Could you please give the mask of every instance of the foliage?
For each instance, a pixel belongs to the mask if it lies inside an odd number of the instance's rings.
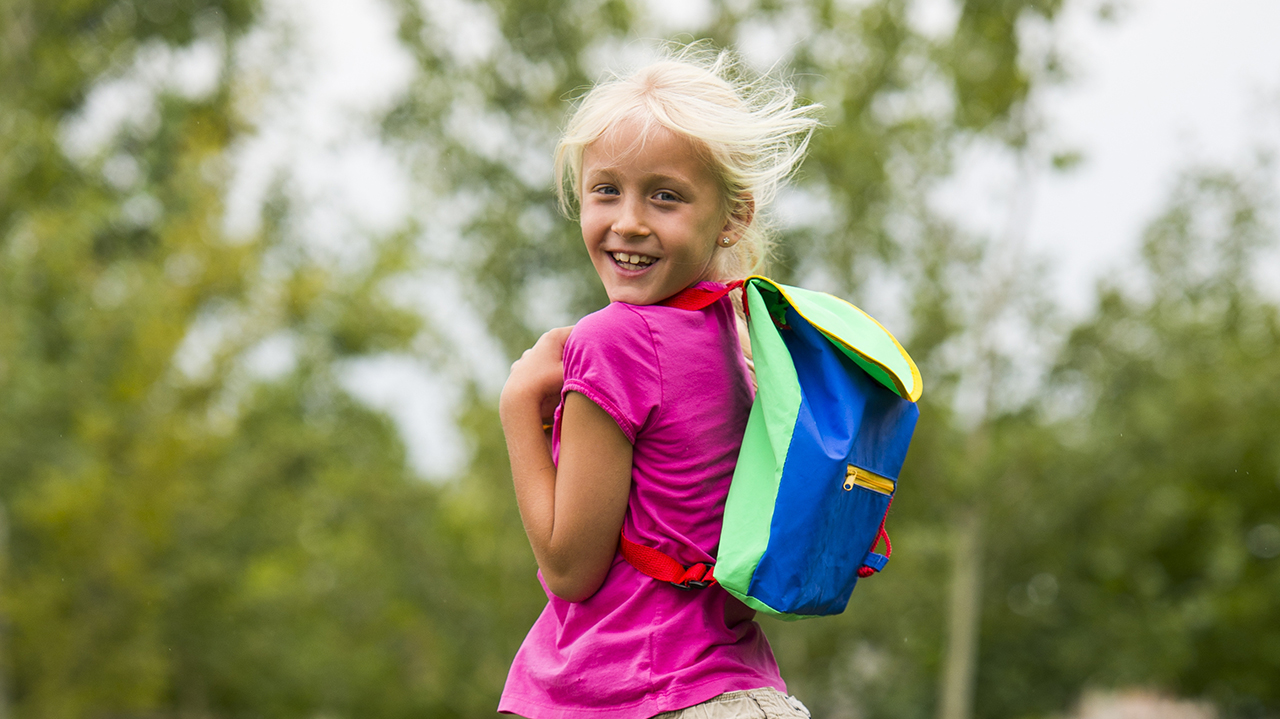
[[[339,382],[343,363],[366,354],[405,348],[423,326],[417,313],[395,305],[382,288],[414,261],[405,236],[384,237],[364,264],[338,268],[321,261],[289,229],[290,208],[277,204],[260,234],[242,239],[222,235],[226,150],[245,130],[232,110],[234,82],[225,60],[257,11],[250,2],[102,2],[4,4],[0,114],[5,124],[0,182],[0,501],[10,529],[0,582],[4,704],[22,717],[182,714],[296,716],[337,713],[464,715],[491,701],[459,693],[473,637],[448,609],[470,618],[444,547],[443,509],[433,487],[413,477],[391,421],[352,401]],[[157,74],[138,116],[95,145],[76,148],[75,128],[101,88]],[[193,94],[162,79],[167,62],[198,45],[223,56],[223,73],[211,91]],[[251,358],[284,346],[285,370],[263,375]]]
[[[1141,265],[1125,285],[1103,286],[1096,315],[1073,329],[1060,358],[1053,389],[1083,405],[1084,412],[1046,424],[1064,439],[1055,455],[1019,468],[1035,502],[1009,503],[1009,517],[1031,504],[1055,503],[1024,530],[1023,539],[1002,549],[1001,565],[1009,571],[991,590],[1006,597],[1014,617],[990,603],[988,662],[996,667],[1038,656],[1043,664],[1029,679],[1112,686],[1151,684],[1185,696],[1210,696],[1232,715],[1267,716],[1280,706],[1273,681],[1280,657],[1262,629],[1278,620],[1273,604],[1265,600],[1277,587],[1277,522],[1280,517],[1280,460],[1273,437],[1280,390],[1280,314],[1274,300],[1261,292],[1252,270],[1275,247],[1271,200],[1264,173],[1195,170],[1184,175],[1165,212],[1146,230]],[[1038,599],[1026,583],[1043,573],[1057,588]],[[992,698],[1009,692],[988,684]]]
[[[567,99],[599,75],[603,60],[638,52],[637,37],[671,35],[646,4],[622,0],[461,2],[493,36],[478,44],[439,3],[397,0],[401,41],[418,63],[414,84],[382,122],[385,139],[411,163],[425,200],[415,223],[389,236],[345,238],[370,249],[355,262],[330,262],[293,229],[307,209],[274,198],[253,237],[228,237],[223,228],[228,149],[253,129],[234,108],[252,88],[230,59],[261,8],[249,0],[10,0],[0,10],[0,495],[11,532],[0,570],[0,686],[18,718],[113,715],[476,716],[492,714],[511,656],[544,602],[513,500],[491,383],[446,343],[428,316],[397,303],[390,285],[431,272],[453,276],[501,354],[513,358],[550,325],[569,322],[606,301],[572,226],[554,208],[548,160]],[[933,209],[930,196],[968,147],[996,146],[1018,161],[1036,161],[1036,91],[1064,77],[1056,48],[1028,46],[1026,28],[1054,26],[1062,7],[1056,0],[963,1],[945,33],[920,30],[914,1],[745,0],[716,3],[688,36],[730,46],[770,27],[802,93],[828,113],[783,213],[774,275],[900,312],[896,331],[921,364],[929,391],[890,526],[897,550],[887,572],[860,584],[848,613],[835,619],[766,626],[789,684],[819,715],[925,717],[936,713],[956,517],[971,510],[983,517],[982,606],[976,716],[1047,716],[1065,709],[1086,687],[1141,685],[1212,698],[1234,716],[1275,716],[1280,651],[1270,635],[1280,566],[1280,460],[1270,430],[1280,424],[1280,317],[1252,274],[1275,236],[1269,188],[1254,174],[1204,170],[1188,173],[1146,235],[1140,263],[1100,291],[1098,309],[1050,343],[1062,324],[1027,272],[1017,284],[990,269],[1003,250],[993,239],[967,235]],[[347,396],[342,372],[353,360],[390,352],[421,356],[468,386],[456,419],[472,450],[469,466],[443,485],[414,478],[391,421]],[[103,87],[151,76],[145,107],[104,139],[84,144],[76,134]],[[1053,372],[1025,398],[1007,390],[1019,361],[992,338],[1008,328],[1052,355]],[[194,93],[163,79],[165,64],[192,48],[214,49],[223,68],[212,89]],[[960,400],[976,386],[985,399],[976,415]]]

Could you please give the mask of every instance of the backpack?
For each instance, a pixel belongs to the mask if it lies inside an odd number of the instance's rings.
[[[882,570],[892,551],[884,525],[919,413],[916,403],[923,389],[918,369],[896,339],[876,321],[856,307],[831,295],[784,285],[756,275],[720,290],[687,289],[660,304],[691,310],[702,309],[741,286],[758,386],[726,502],[716,564],[685,567],[664,553],[621,537],[622,556],[642,573],[685,589],[718,584],[753,609],[788,620],[843,613],[857,580]],[[884,554],[874,551],[882,539]]]

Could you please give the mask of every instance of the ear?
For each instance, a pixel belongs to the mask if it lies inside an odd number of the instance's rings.
[[[725,248],[733,246],[739,241],[753,220],[755,211],[754,199],[749,193],[737,197],[731,202],[730,213],[720,233],[722,238],[720,246]]]

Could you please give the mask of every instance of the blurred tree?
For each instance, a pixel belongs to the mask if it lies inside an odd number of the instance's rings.
[[[981,688],[983,715],[992,717],[1059,708],[1082,687],[1156,686],[1177,695],[1213,698],[1228,716],[1272,716],[1280,709],[1274,678],[1280,658],[1269,629],[1280,619],[1272,597],[1280,577],[1280,456],[1273,432],[1280,423],[1280,315],[1274,297],[1260,291],[1256,268],[1276,251],[1273,191],[1265,173],[1199,169],[1185,173],[1163,214],[1148,227],[1137,267],[1101,288],[1097,313],[1072,330],[1038,418],[1040,442],[1012,432],[1004,483],[1011,490],[994,509],[1008,539],[996,548],[995,571],[989,572]]]
[[[252,0],[92,0],[56,3],[16,0],[0,5],[0,418],[0,501],[10,524],[7,562],[0,562],[0,661],[8,705],[17,717],[270,715],[462,716],[492,709],[492,695],[467,692],[470,673],[492,653],[473,648],[486,620],[451,576],[465,576],[447,551],[449,531],[435,488],[413,477],[391,421],[353,402],[342,387],[341,369],[355,357],[407,348],[424,329],[419,314],[392,302],[385,285],[415,265],[408,233],[380,239],[359,262],[334,267],[290,229],[295,210],[277,201],[260,233],[244,239],[222,235],[227,148],[247,130],[232,108],[238,85],[229,57],[258,9]],[[192,90],[169,73],[193,52],[217,57],[218,75],[210,88]],[[94,113],[123,99],[128,111],[123,123]]]
[[[311,716],[491,715],[512,654],[544,602],[514,504],[492,389],[496,383],[387,292],[390,280],[450,277],[461,289],[448,311],[474,310],[504,359],[516,356],[542,332],[605,303],[573,223],[556,216],[549,159],[566,103],[608,64],[641,51],[634,38],[672,34],[645,2],[392,2],[420,73],[383,126],[385,138],[411,161],[426,199],[412,227],[372,241],[357,262],[334,263],[296,234],[294,221],[308,209],[275,199],[255,236],[229,239],[223,230],[228,148],[252,129],[232,108],[252,89],[229,60],[260,9],[250,0],[11,0],[0,7],[0,499],[10,525],[9,558],[0,556],[1,683],[16,717],[160,714]],[[932,194],[969,148],[997,148],[1020,167],[1052,162],[1039,144],[1036,90],[1064,75],[1055,48],[1027,43],[1030,30],[1055,26],[1059,1],[958,2],[952,27],[927,33],[915,24],[921,1],[749,0],[714,4],[687,34],[725,46],[770,36],[805,95],[828,111],[779,223],[783,241],[773,275],[847,296],[878,314],[900,308],[896,331],[920,363],[930,389],[891,526],[898,551],[888,572],[860,585],[849,612],[835,619],[767,627],[787,678],[818,715],[924,717],[969,706],[935,701],[947,661],[980,717],[1041,716],[1066,708],[1084,685],[1157,684],[1177,693],[1210,695],[1242,717],[1276,712],[1276,650],[1268,638],[1280,543],[1276,471],[1277,309],[1249,278],[1270,227],[1257,181],[1228,173],[1192,173],[1149,233],[1134,285],[1107,287],[1097,312],[1072,332],[1049,384],[1029,386],[1004,335],[1043,348],[1057,321],[1010,237],[970,237],[932,207]],[[392,425],[346,395],[341,374],[350,361],[381,352],[414,352],[470,386],[457,416],[473,452],[454,482],[430,485],[413,478]],[[211,89],[195,92],[165,74],[187,52],[212,52],[222,69]],[[94,110],[112,92],[137,106],[104,136]],[[978,612],[950,612],[951,574],[978,580],[955,594]],[[958,537],[970,539],[983,561],[952,568]],[[948,618],[979,641],[947,653]]]

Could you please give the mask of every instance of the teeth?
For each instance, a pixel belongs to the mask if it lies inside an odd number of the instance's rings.
[[[647,266],[656,261],[656,258],[642,255],[619,252],[610,253],[617,262],[640,266]]]

